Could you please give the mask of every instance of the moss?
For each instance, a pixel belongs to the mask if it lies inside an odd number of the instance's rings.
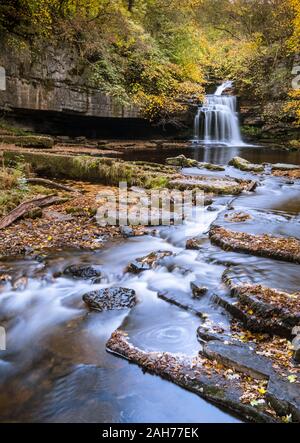
[[[159,176],[161,177],[152,177],[145,183],[145,187],[148,188],[157,189],[164,188],[168,188],[169,186],[170,179],[169,178],[164,176]]]
[[[133,162],[126,162],[109,158],[103,158],[87,156],[69,156],[45,153],[23,152],[21,154],[15,151],[6,151],[3,153],[5,165],[14,165],[23,161],[30,164],[33,171],[41,175],[53,177],[81,180],[105,184],[105,185],[118,186],[121,181],[127,182],[128,186],[142,186],[148,188],[159,188],[168,186],[170,174],[174,170],[168,168],[165,170],[163,165],[149,164],[144,165]]]
[[[291,151],[292,150],[300,150],[300,140],[292,140],[290,141],[289,141],[288,145]]]
[[[36,148],[48,149],[52,147],[54,143],[54,140],[50,137],[42,136],[22,135],[24,136],[14,135],[0,135],[0,143],[9,144],[15,144],[16,146]]]
[[[262,134],[262,129],[258,127],[255,126],[251,126],[245,125],[241,127],[241,131],[243,135],[256,137],[260,137]]]
[[[243,171],[252,172],[262,172],[264,171],[264,167],[263,165],[253,164],[248,161],[245,159],[237,156],[237,157],[232,158],[228,164],[234,167]]]
[[[6,121],[2,119],[0,121],[0,134],[3,135],[8,135],[23,136],[34,135],[29,131],[27,131],[23,129],[13,126]]]

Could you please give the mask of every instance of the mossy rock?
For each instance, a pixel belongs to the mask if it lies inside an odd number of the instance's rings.
[[[245,159],[244,159],[240,157],[236,156],[228,163],[229,165],[241,170],[241,171],[252,172],[264,172],[264,167],[263,165],[253,164]]]
[[[54,140],[50,137],[46,136],[34,136],[28,135],[28,136],[6,135],[0,135],[0,143],[9,144],[14,144],[17,146],[35,148],[43,149],[47,149],[51,148],[54,144]]]
[[[198,165],[198,161],[185,157],[183,154],[176,157],[171,157],[166,159],[166,164],[169,165],[180,167],[197,167]]]
[[[3,156],[6,165],[11,165],[23,162],[29,164],[34,172],[43,176],[76,180],[80,180],[114,186],[118,186],[120,182],[126,182],[128,186],[141,186],[147,188],[158,188],[167,187],[170,177],[174,175],[174,168],[169,168],[162,165],[152,164],[143,165],[109,158],[105,158],[86,156],[73,156],[36,152],[4,151]]]

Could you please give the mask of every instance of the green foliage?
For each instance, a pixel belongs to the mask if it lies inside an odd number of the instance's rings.
[[[86,84],[100,89],[123,104],[137,103],[150,120],[163,124],[170,123],[179,124],[178,114],[184,112],[189,101],[199,102],[203,97],[203,87],[207,80],[234,79],[241,94],[262,103],[269,101],[275,97],[285,103],[281,115],[287,114],[299,123],[299,102],[290,92],[292,66],[294,57],[299,50],[300,34],[300,0],[184,0],[85,0],[0,0],[0,32],[9,42],[11,46],[21,52],[32,51],[37,47],[65,45],[78,53],[78,72],[84,71]]]

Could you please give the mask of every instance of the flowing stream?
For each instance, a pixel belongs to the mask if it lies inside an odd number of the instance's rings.
[[[218,87],[214,94],[206,95],[204,102],[198,109],[194,122],[194,140],[202,142],[205,144],[224,144],[230,146],[241,146],[244,144],[242,140],[239,125],[237,110],[237,100],[235,96],[227,95],[223,95],[223,92],[227,89],[232,87],[232,82],[228,81]]]
[[[105,345],[112,332],[119,327],[126,331],[134,344],[147,351],[169,351],[175,353],[196,354],[200,348],[195,332],[202,320],[190,311],[186,311],[157,298],[158,292],[173,293],[178,299],[191,299],[190,283],[196,279],[209,289],[202,299],[194,301],[208,319],[217,322],[226,330],[230,319],[223,309],[212,303],[211,295],[226,292],[220,277],[230,261],[239,279],[295,291],[299,289],[299,273],[297,265],[234,253],[225,252],[210,244],[207,234],[210,225],[217,219],[222,224],[222,214],[232,197],[217,197],[213,203],[214,211],[203,208],[196,208],[196,218],[179,226],[161,227],[155,236],[151,235],[113,242],[99,252],[57,251],[43,261],[28,259],[8,259],[0,261],[0,273],[10,273],[14,281],[25,275],[29,280],[15,290],[8,283],[0,291],[0,324],[7,328],[7,351],[0,352],[0,421],[68,422],[237,422],[238,419],[198,397],[158,377],[143,373],[140,368],[106,352]],[[235,208],[251,211],[253,219],[246,223],[237,224],[233,228],[256,233],[268,232],[276,234],[300,236],[300,217],[299,182],[292,185],[285,179],[266,175],[254,194],[244,193],[233,201]],[[135,289],[139,302],[132,310],[97,312],[89,312],[81,298],[85,292],[108,286],[121,286]],[[84,264],[100,266],[105,275],[104,281],[99,284],[55,276],[69,264]],[[135,259],[157,250],[171,251],[172,255],[165,258],[159,268],[134,275],[123,272],[127,265]],[[196,235],[204,240],[200,251],[185,250],[185,240]],[[252,175],[227,167],[219,174],[251,178]],[[204,174],[195,168],[186,170],[189,174]],[[235,150],[228,148],[233,156]]]

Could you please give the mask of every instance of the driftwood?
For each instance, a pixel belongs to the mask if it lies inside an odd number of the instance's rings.
[[[10,226],[13,222],[34,210],[34,209],[60,203],[66,201],[66,199],[59,197],[55,195],[50,195],[48,196],[44,196],[32,199],[33,200],[26,201],[22,203],[17,207],[11,211],[8,215],[4,216],[0,221],[0,230]]]
[[[26,182],[30,184],[39,184],[44,186],[67,191],[67,192],[78,193],[78,194],[82,192],[78,190],[65,185],[60,184],[47,179],[39,178],[29,178],[25,180],[27,181]]]

